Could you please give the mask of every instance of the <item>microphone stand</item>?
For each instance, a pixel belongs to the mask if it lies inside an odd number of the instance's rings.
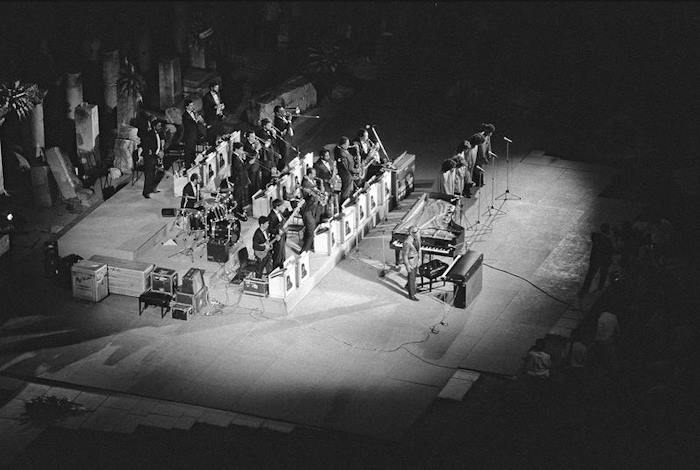
[[[507,212],[499,208],[495,208],[494,204],[495,178],[496,169],[494,164],[494,167],[491,172],[491,198],[490,205],[487,211],[483,215],[488,214],[488,218],[492,216],[492,210],[497,214],[499,213],[505,215]],[[497,158],[496,154],[491,153],[492,158]]]
[[[512,141],[504,137],[504,139],[506,142],[506,188],[505,192],[495,198],[498,200],[503,199],[503,201],[512,200],[522,200],[522,197],[516,194],[510,192],[509,185],[509,170],[510,166],[509,151],[509,145]]]
[[[480,219],[480,203],[481,197],[480,199],[479,194],[475,194],[475,196],[477,200],[477,219],[475,225],[474,223],[475,228],[474,231],[477,236],[480,229],[481,222]],[[483,230],[490,231],[494,229],[490,226],[483,226]],[[480,171],[482,174],[482,179],[484,171],[477,168],[477,171]]]

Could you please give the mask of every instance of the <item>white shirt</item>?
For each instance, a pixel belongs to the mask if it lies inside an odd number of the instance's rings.
[[[604,343],[612,341],[615,334],[619,332],[619,326],[617,316],[609,312],[603,312],[598,319],[595,341]]]

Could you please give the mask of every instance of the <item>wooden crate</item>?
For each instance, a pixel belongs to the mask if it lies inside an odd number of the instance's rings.
[[[85,260],[81,260],[71,266],[71,281],[73,297],[92,301],[93,302],[99,302],[109,294],[108,287],[108,278],[107,273],[108,269],[106,264]]]
[[[106,264],[108,268],[109,292],[115,294],[138,297],[144,292],[151,288],[151,275],[156,265],[146,263],[109,257],[98,255],[94,255],[89,260]]]

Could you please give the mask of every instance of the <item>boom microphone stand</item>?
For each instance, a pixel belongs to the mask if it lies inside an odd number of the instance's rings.
[[[510,166],[509,151],[509,145],[513,141],[504,136],[503,137],[506,142],[506,189],[504,193],[495,198],[498,200],[503,199],[504,201],[511,200],[521,200],[522,197],[510,192],[509,187],[509,170]]]
[[[496,171],[495,170],[495,165],[491,172],[491,202],[489,207],[487,211],[483,215],[488,214],[489,218],[491,216],[493,210],[497,214],[499,213],[505,215],[506,211],[503,210],[494,206],[495,176]],[[492,158],[498,158],[498,156],[492,152],[489,152]]]

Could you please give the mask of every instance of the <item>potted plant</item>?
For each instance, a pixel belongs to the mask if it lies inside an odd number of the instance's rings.
[[[36,105],[42,102],[44,95],[36,83],[28,83],[18,80],[11,83],[0,82],[0,127],[4,124],[5,120],[9,114],[13,114],[21,121],[29,117],[32,111]],[[4,180],[2,168],[2,155],[0,150],[0,195],[7,195],[4,185]]]
[[[143,77],[136,72],[134,65],[130,63],[128,59],[125,58],[121,66],[117,83],[118,102],[117,105],[117,128],[122,124],[130,125],[132,120],[137,116],[139,104],[142,103],[146,87],[146,83]]]

